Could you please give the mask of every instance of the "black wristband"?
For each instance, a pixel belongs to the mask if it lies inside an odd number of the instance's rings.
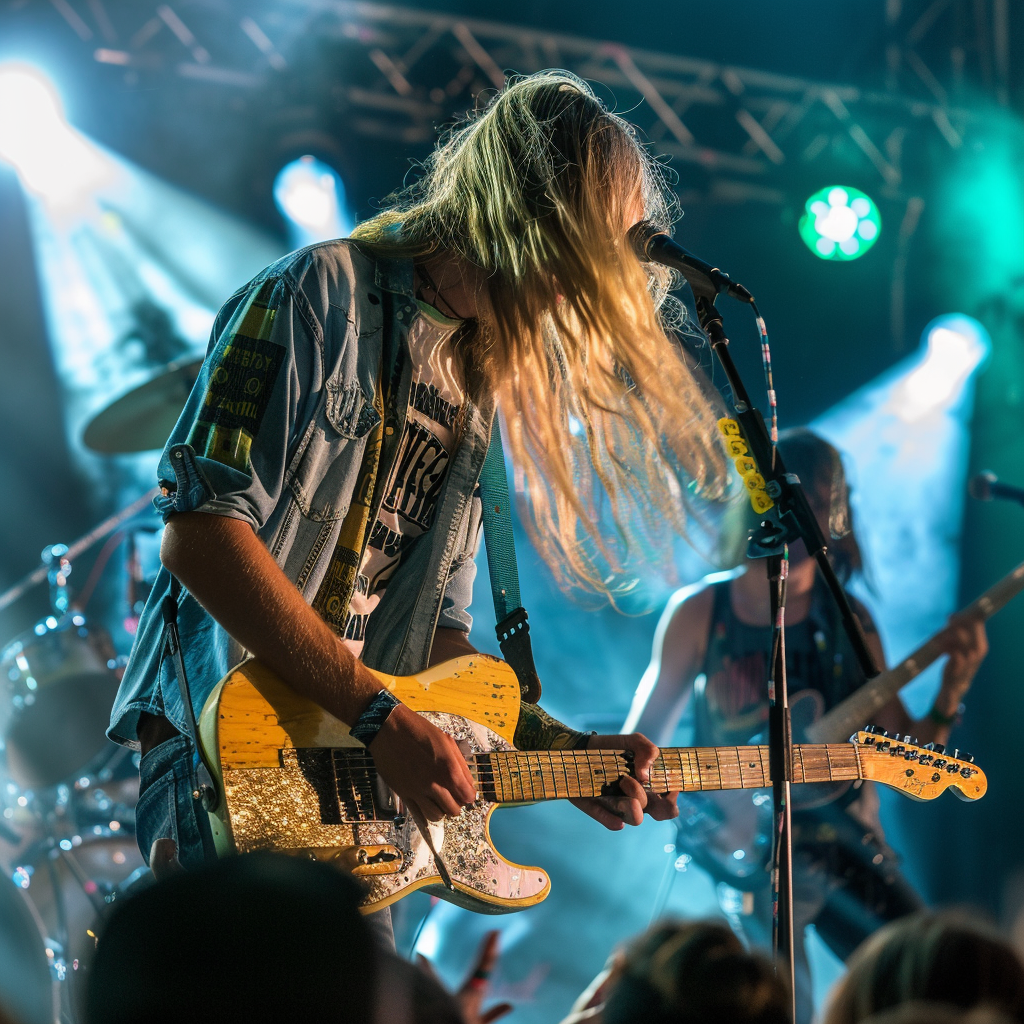
[[[577,733],[576,736],[569,749],[580,750],[587,749],[591,738],[597,734],[596,730],[592,730],[588,732]]]
[[[933,705],[929,712],[929,717],[932,721],[941,726],[953,726],[959,724],[962,720],[965,709],[964,703],[960,703],[953,716],[948,716],[942,713]]]
[[[372,743],[390,715],[402,702],[386,689],[381,689],[374,697],[350,730],[350,735],[367,747]]]

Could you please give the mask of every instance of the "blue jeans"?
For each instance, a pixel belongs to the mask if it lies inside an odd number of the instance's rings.
[[[167,837],[176,842],[178,861],[187,869],[199,867],[205,862],[204,840],[212,847],[212,837],[206,811],[192,799],[191,772],[191,746],[185,735],[178,735],[157,745],[143,756],[140,765],[140,793],[136,811],[136,834],[140,851],[148,864],[153,841]]]

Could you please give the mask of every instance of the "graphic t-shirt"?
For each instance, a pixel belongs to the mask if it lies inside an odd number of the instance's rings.
[[[464,322],[448,318],[427,304],[419,301],[420,313],[409,328],[408,347],[412,368],[412,382],[405,428],[377,517],[372,526],[360,567],[342,639],[357,656],[362,652],[367,621],[379,603],[393,573],[411,545],[431,528],[449,464],[458,444],[465,397],[465,378],[452,341]]]

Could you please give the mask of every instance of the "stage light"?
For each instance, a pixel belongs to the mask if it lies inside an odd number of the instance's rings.
[[[830,186],[820,190],[809,197],[798,226],[801,237],[810,250],[819,258],[846,261],[860,257],[872,247],[880,234],[881,220],[877,207],[865,193],[847,186]]]
[[[961,537],[968,470],[975,379],[989,352],[991,344],[983,325],[962,314],[942,316],[925,326],[919,350],[830,409],[809,425],[843,452],[851,485],[851,500],[870,584],[855,581],[854,592],[867,604],[878,627],[889,662],[899,662],[944,624],[958,602]],[[926,717],[941,683],[943,663],[939,661],[910,682],[899,694],[912,718]],[[912,849],[918,837],[904,829],[899,815],[888,816],[886,836],[896,849]],[[923,883],[913,864],[907,865],[912,882]]]
[[[348,235],[353,226],[345,204],[345,188],[338,174],[326,164],[309,154],[287,164],[277,175],[273,190],[275,202],[287,221],[293,244],[301,246]]]
[[[957,315],[939,317],[927,326],[924,335],[925,354],[920,365],[909,373],[894,396],[894,407],[897,415],[906,423],[915,422],[946,407],[959,395],[965,381],[988,356],[991,347],[987,334],[978,322],[969,317]]]
[[[13,62],[0,65],[0,157],[14,167],[26,189],[43,198],[54,207],[67,207],[108,179],[112,168],[100,150],[85,139],[67,123],[61,101],[54,87],[40,71],[28,64]]]

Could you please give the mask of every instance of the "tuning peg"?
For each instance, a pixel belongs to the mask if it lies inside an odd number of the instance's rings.
[[[973,764],[975,759],[973,755],[969,753],[964,753],[961,759],[969,763]]]
[[[879,730],[879,735],[880,735],[885,738],[888,738],[889,736],[888,732],[886,730],[882,729],[883,730]]]
[[[945,746],[940,743],[931,744],[931,748],[939,755],[944,755],[946,750]]]

